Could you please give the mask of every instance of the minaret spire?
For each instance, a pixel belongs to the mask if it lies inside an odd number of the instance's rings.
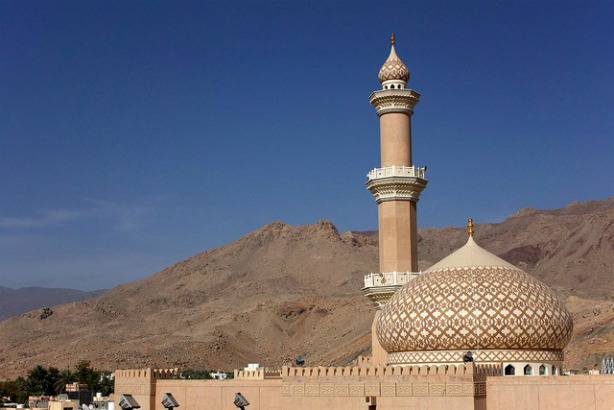
[[[467,224],[466,228],[469,239],[474,237],[474,225],[473,220],[472,218],[468,218]]]
[[[393,32],[390,37],[390,51],[389,55],[379,71],[378,78],[382,85],[382,89],[386,90],[389,89],[404,89],[408,83],[410,74],[408,69],[404,62],[399,58],[396,52],[395,46],[396,40]]]

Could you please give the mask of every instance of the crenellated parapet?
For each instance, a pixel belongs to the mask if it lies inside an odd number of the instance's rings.
[[[389,366],[375,366],[369,365],[350,367],[290,367],[284,366],[281,371],[282,379],[286,380],[292,378],[306,378],[310,379],[319,378],[333,378],[346,377],[359,379],[367,377],[378,378],[390,376],[432,376],[436,375],[465,376],[473,376],[475,367],[473,364],[460,365],[402,366],[397,367]]]
[[[179,377],[179,370],[178,368],[175,368],[171,369],[153,369],[153,377],[157,379],[171,379]]]
[[[115,380],[127,380],[131,379],[136,380],[143,380],[166,379],[177,378],[179,375],[179,368],[167,369],[161,369],[143,368],[141,369],[122,369],[114,371],[114,376]]]
[[[475,373],[478,378],[484,378],[488,376],[501,376],[503,371],[503,366],[499,364],[480,364],[475,366]]]
[[[277,379],[281,378],[281,370],[274,370],[266,368],[257,368],[259,369],[247,370],[234,370],[234,380],[258,380],[273,379]]]
[[[460,396],[475,397],[482,396],[486,393],[484,379],[476,377],[476,367],[472,363],[467,365],[415,366],[394,367],[388,366],[324,367],[299,368],[293,367],[284,367],[281,372],[282,382],[282,395],[289,396],[336,396],[349,397],[354,396],[377,397],[444,396]]]
[[[115,380],[120,379],[134,378],[139,379],[150,379],[152,375],[152,369],[148,368],[142,369],[127,369],[115,370],[114,375]]]

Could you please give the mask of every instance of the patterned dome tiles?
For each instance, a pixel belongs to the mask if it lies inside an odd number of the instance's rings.
[[[515,349],[560,350],[566,346],[571,336],[572,326],[571,316],[548,287],[531,276],[516,268],[505,266],[488,267],[469,267],[449,268],[428,272],[401,288],[384,308],[376,325],[377,336],[384,349],[389,352],[482,349],[494,349],[498,350]]]
[[[378,78],[380,82],[391,80],[401,80],[408,83],[409,77],[409,71],[407,67],[401,60],[397,55],[395,49],[393,44],[389,56],[379,71]]]

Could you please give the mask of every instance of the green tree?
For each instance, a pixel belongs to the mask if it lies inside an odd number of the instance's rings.
[[[180,378],[187,379],[210,379],[212,378],[209,371],[205,370],[187,369],[183,371],[182,371],[180,375]]]
[[[47,376],[45,384],[45,395],[52,395],[56,394],[56,386],[58,382],[60,374],[60,370],[54,367],[50,367],[47,372]]]
[[[102,372],[101,375],[100,380],[100,384],[98,387],[97,392],[101,392],[103,396],[107,396],[112,393],[114,392],[114,381],[112,376],[113,376],[111,372]]]
[[[100,383],[101,375],[98,371],[91,367],[91,362],[83,360],[79,362],[76,366],[74,375],[76,380],[80,383],[87,385],[89,391],[96,392],[98,387]]]
[[[29,372],[25,380],[24,388],[27,395],[45,395],[48,387],[48,370],[41,366],[42,365],[38,365],[29,371]]]
[[[97,370],[92,367],[90,361],[81,361],[75,367],[74,373],[69,369],[60,370],[53,367],[48,368],[38,365],[30,370],[26,378],[20,378],[10,381],[0,381],[0,405],[3,397],[10,397],[10,401],[27,404],[28,396],[55,395],[64,392],[66,384],[77,382],[87,385],[87,389],[93,392],[100,392],[105,395],[112,393],[114,389],[114,384],[112,373]]]
[[[65,392],[65,385],[75,382],[75,377],[73,373],[68,368],[61,371],[60,372],[56,381],[54,384],[54,390],[56,394],[59,394]]]
[[[23,377],[16,378],[18,379],[0,382],[0,399],[3,397],[7,397],[10,399],[6,402],[14,402],[24,404],[26,404],[28,396],[25,390],[25,385],[26,383]]]

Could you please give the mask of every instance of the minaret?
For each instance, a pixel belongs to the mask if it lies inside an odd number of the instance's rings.
[[[409,73],[407,67],[396,54],[394,33],[390,38],[391,47],[390,54],[377,75],[383,88],[372,93],[369,99],[375,109],[380,121],[380,135],[381,167],[373,169],[367,176],[367,188],[373,195],[378,207],[379,243],[379,272],[366,275],[363,292],[379,309],[384,305],[397,289],[418,275],[417,242],[417,227],[416,223],[417,203],[422,191],[426,186],[425,172],[426,168],[417,168],[412,164],[411,121],[413,110],[420,98],[420,93],[407,88]],[[373,358],[376,359],[377,341],[374,337]]]

